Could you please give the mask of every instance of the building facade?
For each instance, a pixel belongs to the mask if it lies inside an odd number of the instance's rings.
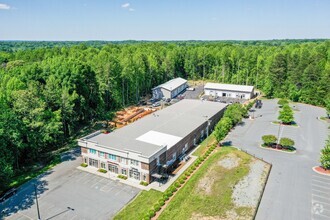
[[[250,99],[254,97],[254,88],[253,86],[239,85],[230,84],[210,83],[206,83],[204,87],[204,94],[216,97],[226,97],[244,99]]]
[[[156,100],[159,100],[163,98],[170,99],[174,98],[188,87],[187,82],[188,81],[179,77],[171,80],[152,89],[153,98]]]
[[[137,181],[145,181],[149,183],[153,180],[152,174],[160,174],[182,159],[185,154],[193,148],[204,138],[210,134],[216,124],[221,118],[227,105],[221,103],[197,100],[183,100],[162,110],[158,111],[122,128],[116,130],[108,134],[104,134],[99,131],[86,136],[78,140],[78,143],[81,148],[83,162],[97,169],[102,168],[113,174],[127,176],[129,179]]]

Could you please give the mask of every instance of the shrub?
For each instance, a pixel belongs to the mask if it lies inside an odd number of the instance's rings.
[[[281,138],[280,141],[280,146],[281,144],[284,148],[288,149],[294,145],[296,143],[291,139],[287,138],[283,137],[285,138]]]
[[[154,205],[154,209],[156,212],[160,210],[161,208],[161,207],[158,203]]]
[[[217,124],[215,128],[214,134],[216,138],[217,142],[219,142],[227,135],[231,128],[232,128],[233,124],[232,120],[228,117],[223,117]]]
[[[147,186],[149,184],[147,182],[143,181],[142,182],[141,180],[140,185]]]
[[[88,167],[88,164],[84,163],[83,163],[79,166],[84,167]]]
[[[117,177],[121,179],[122,179],[126,180],[128,177],[124,175],[119,174]]]
[[[101,168],[97,170],[99,171],[97,172],[106,173],[107,173],[107,170]]]
[[[265,135],[261,137],[263,138],[262,139],[265,145],[268,146],[272,145],[272,144],[276,143],[277,139],[274,135]]]
[[[182,178],[179,180],[180,184],[184,184],[185,183],[185,179]]]
[[[281,106],[288,105],[289,103],[290,102],[286,99],[280,99],[277,104]]]
[[[181,183],[177,181],[178,182],[175,182],[174,186],[178,188],[181,186]]]
[[[165,204],[165,199],[163,198],[159,200],[158,203],[160,206],[166,205]]]
[[[163,198],[166,202],[169,198],[169,197],[165,192],[163,195]]]
[[[156,214],[155,210],[151,209],[150,211],[149,209],[149,217],[151,218],[155,216]]]
[[[150,220],[150,218],[151,220],[150,215],[148,211],[144,216],[143,220]]]
[[[326,142],[326,146],[321,150],[321,155],[320,160],[321,164],[324,169],[330,169],[330,136]]]

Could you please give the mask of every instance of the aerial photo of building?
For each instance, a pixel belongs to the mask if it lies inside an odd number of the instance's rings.
[[[226,104],[215,102],[196,100],[190,100],[186,99],[181,101],[162,110],[156,112],[122,128],[117,129],[108,134],[103,133],[99,131],[86,136],[78,140],[78,143],[81,148],[83,162],[96,168],[102,168],[107,170],[112,173],[125,175],[130,179],[149,182],[153,181],[155,175],[161,175],[163,171],[169,171],[173,165],[184,158],[186,152],[192,149],[202,139],[209,135],[216,124],[220,119],[226,107]]]
[[[185,79],[178,77],[160,85],[152,89],[153,99],[158,100],[162,98],[170,99],[174,98],[188,87],[187,82]]]
[[[226,97],[244,99],[249,99],[253,98],[254,94],[254,87],[252,86],[240,85],[230,84],[210,83],[206,83],[204,87],[204,91],[205,95],[209,95],[217,97]]]

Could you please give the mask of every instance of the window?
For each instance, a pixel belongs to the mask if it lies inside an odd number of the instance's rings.
[[[126,169],[122,169],[122,173],[123,175],[127,175],[127,170]]]
[[[105,153],[103,152],[99,152],[99,157],[104,158],[105,158]]]
[[[182,150],[183,155],[188,149],[188,144],[187,142]]]
[[[106,169],[106,166],[104,162],[101,162],[101,167],[102,169]]]
[[[110,172],[112,172],[118,174],[118,167],[116,165],[110,164],[108,166]]]
[[[94,154],[96,154],[98,152],[94,149],[89,149],[89,153]]]
[[[138,166],[139,165],[139,161],[131,159],[130,162],[131,165]]]
[[[129,172],[129,177],[132,178],[137,179],[135,180],[140,180],[140,172],[138,172],[138,170],[133,168],[133,170],[132,168]]]
[[[94,166],[94,167],[98,168],[98,160],[93,159],[89,158],[89,164],[90,166]]]
[[[146,174],[143,174],[143,181],[146,181]]]
[[[84,163],[88,164],[87,163],[87,158],[84,158]]]
[[[173,153],[172,157],[175,161],[176,159],[176,153],[177,152]]]
[[[127,159],[122,157],[121,158],[121,163],[126,164],[127,164]]]
[[[116,160],[116,158],[117,160],[116,155],[111,154],[107,155],[109,156],[109,159],[114,160]]]

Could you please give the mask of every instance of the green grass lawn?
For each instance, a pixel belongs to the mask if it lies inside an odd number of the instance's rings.
[[[149,191],[141,191],[133,201],[131,202],[114,217],[114,219],[120,220],[139,219],[143,219],[144,216],[155,203],[161,198],[163,193],[152,189]]]
[[[204,154],[207,150],[210,145],[216,144],[216,140],[214,135],[213,133],[207,137],[200,145],[197,150],[192,154],[195,156],[200,156]]]
[[[188,219],[192,218],[197,219],[204,216],[221,217],[226,217],[226,212],[234,210],[237,214],[242,216],[251,215],[252,211],[251,208],[242,207],[238,208],[234,207],[231,197],[233,191],[232,187],[249,172],[249,164],[251,160],[251,156],[233,148],[226,147],[216,149],[214,153],[208,158],[202,166],[191,178],[186,184],[175,196],[163,212],[159,219]],[[237,167],[230,169],[226,169],[218,165],[216,163],[227,155],[232,154],[241,159]],[[213,179],[210,183],[212,188],[211,192],[205,195],[199,186],[201,178],[204,181],[208,181],[208,179]]]

